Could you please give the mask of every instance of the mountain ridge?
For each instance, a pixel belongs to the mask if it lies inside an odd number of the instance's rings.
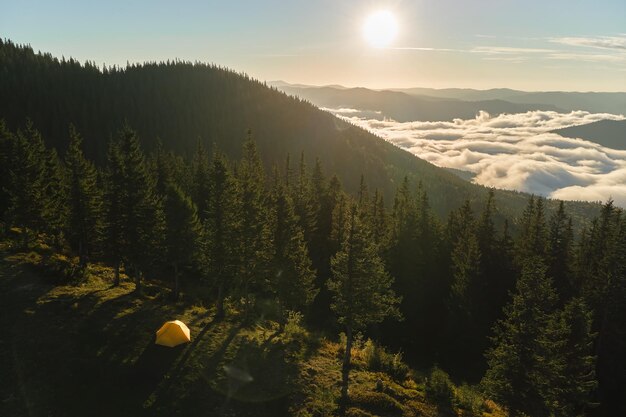
[[[108,140],[126,123],[138,130],[144,146],[150,152],[160,140],[165,148],[187,156],[193,154],[199,142],[209,147],[214,144],[231,158],[238,158],[247,130],[251,129],[268,170],[275,164],[283,166],[287,154],[293,155],[295,161],[304,151],[306,163],[311,167],[318,156],[327,175],[336,174],[349,192],[358,191],[361,173],[365,176],[371,190],[380,189],[389,205],[393,200],[396,188],[406,175],[414,186],[421,182],[429,194],[433,208],[443,218],[467,199],[480,207],[487,193],[486,187],[470,183],[403,150],[362,129],[343,121],[305,101],[287,95],[245,75],[213,65],[172,62],[157,64],[130,65],[124,69],[110,68],[103,70],[90,63],[83,65],[72,59],[60,60],[48,54],[36,54],[31,48],[0,41],[0,72],[10,76],[0,78],[0,96],[10,98],[0,101],[0,115],[12,129],[20,128],[29,117],[48,143],[62,152],[68,143],[68,127],[71,122],[82,135],[87,156],[102,163],[106,154]],[[495,196],[503,215],[519,216],[529,195],[512,191],[499,190]],[[573,217],[583,221],[599,212],[596,203],[569,203]],[[549,201],[550,210],[556,209],[557,201]]]

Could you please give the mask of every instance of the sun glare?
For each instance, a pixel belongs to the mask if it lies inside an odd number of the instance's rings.
[[[398,25],[394,15],[389,11],[384,10],[375,12],[368,16],[363,25],[363,34],[365,39],[372,47],[379,48],[383,48],[389,46],[396,36],[398,32]]]

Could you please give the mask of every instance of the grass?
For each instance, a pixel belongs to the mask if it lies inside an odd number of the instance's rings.
[[[7,242],[0,242],[0,387],[0,415],[15,416],[273,416],[290,415],[306,417],[335,415],[339,389],[341,348],[339,343],[308,332],[301,324],[301,317],[294,313],[281,333],[278,324],[269,319],[247,320],[231,305],[226,320],[215,321],[213,307],[197,301],[170,302],[168,288],[147,281],[142,296],[134,294],[134,285],[123,275],[120,287],[112,287],[113,275],[109,267],[90,264],[82,279],[67,278],[64,271],[76,261],[53,253],[42,244],[23,252],[12,249]],[[354,366],[351,377],[349,416],[442,416],[442,410],[426,399],[423,384],[412,370],[400,381],[378,368],[372,371],[365,344],[359,343],[353,351]],[[165,320],[180,319],[191,329],[192,342],[175,348],[166,348],[154,344],[155,332]],[[485,416],[499,417],[504,415],[495,404],[483,407]],[[478,400],[464,387],[463,398],[474,407]],[[54,254],[54,265],[64,265],[53,273],[45,273]],[[469,415],[458,408],[452,415]]]

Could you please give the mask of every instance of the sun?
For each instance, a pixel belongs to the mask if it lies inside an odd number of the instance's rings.
[[[393,14],[387,10],[382,10],[370,14],[365,21],[363,27],[363,34],[365,39],[372,47],[379,48],[383,48],[389,46],[395,38],[398,32],[398,24]]]

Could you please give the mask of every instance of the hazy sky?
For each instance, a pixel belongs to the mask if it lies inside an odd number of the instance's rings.
[[[393,87],[469,87],[480,88],[507,87],[532,90],[626,91],[626,0],[416,0],[374,1],[338,0],[204,1],[110,0],[106,2],[0,0],[0,36],[21,43],[30,43],[35,50],[108,64],[177,58],[212,62],[246,72],[259,79],[311,84],[338,84],[376,88]],[[374,49],[363,39],[362,26],[368,15],[377,10],[391,10],[398,22],[398,36],[388,48]]]

